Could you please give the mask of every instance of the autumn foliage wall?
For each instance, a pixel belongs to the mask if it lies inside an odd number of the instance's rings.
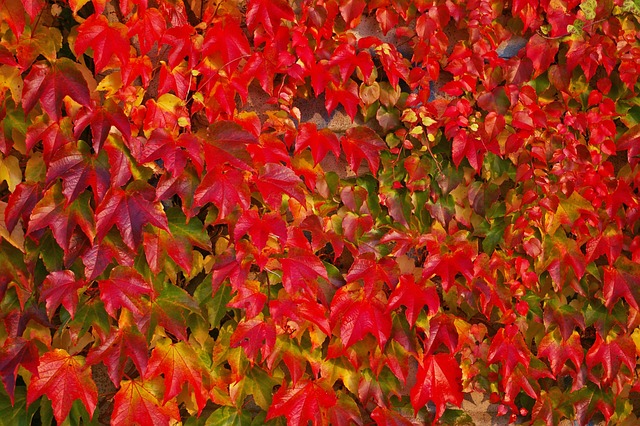
[[[0,293],[0,416],[22,426],[33,420],[72,424],[266,424],[401,425],[470,420],[459,408],[466,393],[482,391],[511,419],[556,425],[559,419],[637,421],[629,396],[640,391],[637,364],[640,347],[640,98],[640,5],[638,0],[416,0],[187,0],[1,0],[0,9]],[[340,134],[302,119],[301,105],[315,98],[324,103],[328,113],[345,112],[355,123]],[[365,19],[376,21],[380,31],[363,35],[358,26]],[[257,111],[249,106],[252,92],[269,100]],[[500,53],[513,40],[524,40],[513,56]],[[98,380],[105,369],[110,383]]]

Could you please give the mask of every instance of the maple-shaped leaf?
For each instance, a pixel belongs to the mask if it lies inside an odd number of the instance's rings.
[[[331,302],[330,322],[333,327],[339,326],[342,343],[345,349],[363,339],[369,332],[377,339],[380,349],[384,347],[390,335],[392,326],[390,317],[386,312],[387,302],[383,292],[372,289],[367,291],[358,283],[351,283],[339,288]]]
[[[538,258],[539,265],[536,265],[536,269],[547,270],[551,276],[554,286],[557,290],[562,289],[568,282],[578,294],[583,294],[584,290],[579,286],[579,281],[585,273],[586,269],[586,264],[584,256],[582,252],[578,247],[576,241],[567,237],[566,233],[560,230],[553,235],[544,235],[543,248],[543,255]]]
[[[377,426],[413,426],[416,424],[395,410],[391,409],[385,407],[377,406],[371,414],[371,418],[375,421]]]
[[[101,241],[97,242],[82,255],[82,261],[85,267],[84,273],[87,280],[93,280],[103,273],[108,265],[115,259],[117,264],[125,266],[132,267],[134,262],[134,257],[131,251],[122,241],[118,236],[108,234]]]
[[[351,79],[346,80],[343,84],[339,84],[329,81],[326,86],[325,101],[325,107],[328,113],[330,114],[337,108],[339,104],[343,106],[346,112],[353,121],[357,113],[360,99],[358,92],[358,84]]]
[[[193,297],[183,289],[177,286],[168,283],[162,291],[153,300],[151,306],[150,330],[154,329],[156,325],[163,327],[167,333],[174,335],[177,339],[185,341],[188,339],[187,329],[188,323],[188,318],[193,315],[201,315],[200,307]]]
[[[246,15],[247,28],[251,31],[255,31],[258,25],[265,31],[267,35],[273,37],[278,28],[282,25],[282,20],[293,21],[295,16],[293,10],[287,1],[283,0],[249,0]]]
[[[332,334],[327,316],[326,307],[316,301],[314,296],[306,294],[298,294],[294,296],[284,295],[280,294],[277,300],[272,300],[269,304],[269,311],[274,320],[278,320],[287,321],[292,320],[300,322],[304,321],[308,321],[318,326],[319,329],[328,336]]]
[[[98,391],[91,375],[91,370],[85,366],[84,357],[71,355],[63,349],[54,349],[45,353],[40,357],[37,374],[33,376],[27,390],[27,405],[31,405],[38,398],[45,394],[51,400],[54,415],[59,425],[67,418],[74,400],[81,400],[91,418],[97,405]]]
[[[387,310],[389,312],[398,308],[402,305],[406,307],[405,314],[411,328],[426,305],[429,308],[427,313],[431,316],[438,312],[440,307],[440,299],[435,285],[430,285],[428,281],[423,279],[418,283],[416,283],[413,274],[402,274],[397,285],[390,295]]]
[[[133,250],[137,249],[142,239],[142,229],[148,223],[170,233],[167,220],[162,203],[155,201],[155,192],[151,186],[142,186],[139,190],[133,186],[125,190],[118,188],[111,187],[102,201],[98,206],[95,213],[96,223],[96,239],[101,240],[114,225],[118,228],[126,245]]]
[[[307,426],[310,421],[314,426],[326,423],[326,413],[328,409],[336,404],[337,400],[336,396],[333,390],[327,389],[312,381],[300,381],[293,387],[282,386],[273,396],[273,401],[267,413],[266,420],[269,420],[279,416],[284,416],[287,420],[287,424],[293,426]]]
[[[69,270],[63,271],[55,271],[49,274],[45,279],[42,285],[40,299],[45,301],[48,316],[51,318],[61,303],[69,313],[73,320],[78,301],[78,290],[86,285],[85,281],[76,279],[75,274]]]
[[[227,304],[227,306],[239,309],[245,309],[245,314],[247,319],[251,319],[258,315],[262,311],[267,300],[267,296],[261,291],[260,282],[253,280],[247,280],[242,287],[239,288],[237,293]]]
[[[159,376],[161,373],[164,377],[165,390],[163,404],[177,396],[182,390],[184,383],[189,383],[193,389],[198,407],[198,414],[201,413],[208,400],[208,390],[203,383],[203,377],[207,377],[208,371],[194,349],[185,342],[172,343],[170,339],[165,338],[158,341],[152,352],[151,356],[145,376],[146,380]]]
[[[526,55],[533,63],[534,72],[531,78],[536,78],[548,69],[550,65],[554,62],[557,51],[558,53],[559,44],[557,40],[545,38],[538,34],[534,34],[529,40],[526,46]]]
[[[612,225],[610,225],[601,232],[599,232],[597,236],[588,241],[586,245],[586,252],[585,261],[589,263],[594,260],[603,255],[606,255],[609,265],[613,265],[621,253],[623,242],[623,236],[619,228]]]
[[[367,2],[363,0],[344,0],[340,2],[340,12],[348,28],[352,28],[356,27],[360,20],[363,14],[364,10],[367,5]]]
[[[358,173],[360,165],[363,159],[366,160],[372,174],[376,174],[378,170],[380,159],[380,152],[387,146],[372,129],[362,126],[349,128],[345,134],[340,140],[341,145],[347,160],[354,173]]]
[[[315,123],[302,123],[299,127],[295,147],[295,154],[299,153],[306,148],[310,148],[315,166],[324,159],[328,152],[332,152],[337,160],[340,156],[340,143],[335,133],[326,128],[318,130]]]
[[[41,229],[50,228],[57,243],[64,250],[65,255],[72,258],[74,253],[73,246],[79,236],[77,227],[81,229],[83,234],[88,242],[93,241],[95,234],[95,227],[93,221],[93,213],[89,204],[90,195],[87,191],[69,205],[61,191],[61,185],[54,185],[47,191],[32,211],[27,230],[27,234],[31,234]]]
[[[640,309],[639,303],[640,299],[640,264],[634,262],[621,255],[616,261],[613,267],[609,266],[604,266],[604,280],[603,295],[606,307],[611,311],[616,303],[620,298],[624,298],[627,303],[636,309]]]
[[[217,68],[224,69],[228,75],[233,74],[238,68],[242,58],[248,57],[251,51],[249,42],[238,21],[234,19],[229,19],[211,26],[204,36],[204,40],[202,44],[202,55],[208,58]]]
[[[83,106],[89,106],[91,101],[87,82],[75,63],[66,58],[61,58],[50,64],[43,62],[39,62],[33,65],[29,74],[25,77],[22,95],[22,105],[25,113],[30,112],[38,102],[53,121],[59,120],[62,116],[61,111],[64,97],[68,96]]]
[[[509,377],[515,366],[519,363],[528,368],[531,357],[531,353],[516,325],[511,324],[499,329],[493,338],[489,350],[487,360],[488,364],[498,363],[503,377]]]
[[[36,205],[41,196],[41,187],[39,183],[21,182],[9,196],[7,205],[4,211],[4,219],[7,230],[11,233],[20,220],[26,225],[33,209]]]
[[[130,315],[122,315],[119,320],[119,328],[113,328],[106,332],[97,327],[96,331],[100,339],[100,344],[90,349],[87,358],[87,364],[93,365],[102,362],[107,368],[109,377],[115,386],[119,387],[129,357],[133,362],[140,374],[145,374],[148,362],[148,346],[145,338],[131,323]]]
[[[628,336],[623,335],[614,337],[608,336],[606,340],[603,340],[599,333],[596,333],[596,340],[586,354],[586,364],[588,371],[588,379],[602,387],[609,386],[615,381],[620,386],[634,374],[636,363],[636,347],[632,339]],[[624,364],[629,369],[629,373],[620,370]]]
[[[6,22],[16,38],[20,38],[24,30],[26,22],[25,15],[25,10],[20,0],[4,0],[0,9],[0,16],[3,22]]]
[[[25,10],[29,16],[32,21],[35,19],[45,6],[46,2],[43,0],[21,0]]]
[[[264,361],[271,353],[274,347],[276,340],[276,331],[274,325],[266,322],[258,317],[252,319],[240,322],[231,337],[230,344],[230,348],[242,347],[248,359],[255,363],[259,351]]]
[[[252,171],[251,158],[248,152],[248,146],[254,144],[258,143],[258,138],[253,134],[239,124],[234,122],[221,120],[213,124],[208,128],[207,137],[203,146],[204,151],[205,161],[209,170],[225,163],[225,162],[236,168],[243,170]]]
[[[100,298],[104,302],[106,311],[114,318],[117,318],[116,314],[117,310],[124,307],[128,309],[139,316],[143,315],[142,298],[143,294],[154,298],[155,292],[151,284],[144,279],[135,269],[123,266],[115,266],[111,271],[108,279],[99,281],[98,284],[100,291]]]
[[[429,329],[424,340],[424,353],[429,354],[437,352],[439,348],[443,345],[448,349],[450,353],[455,354],[457,351],[459,334],[454,323],[454,319],[449,315],[445,313],[439,313],[429,319]]]
[[[124,113],[121,107],[116,104],[113,99],[108,99],[97,105],[93,105],[89,108],[83,108],[75,115],[73,133],[75,138],[79,139],[86,127],[90,125],[92,140],[92,146],[95,153],[99,153],[107,138],[113,125],[119,131],[127,142],[131,137],[131,125],[128,118]]]
[[[123,24],[116,22],[111,24],[104,15],[98,14],[92,14],[78,27],[78,34],[74,49],[77,56],[81,55],[86,52],[88,48],[92,48],[96,74],[103,70],[115,56],[120,60],[121,65],[125,65],[129,62],[130,52],[130,44],[127,38],[127,28]]]
[[[171,424],[172,421],[179,422],[181,417],[177,403],[173,399],[164,404],[161,403],[163,392],[163,387],[162,380],[159,378],[148,380],[138,379],[126,380],[122,381],[120,388],[114,397],[114,402],[113,411],[111,417],[111,424],[132,425],[136,424],[141,425],[162,425]]]
[[[576,328],[583,330],[585,329],[585,321],[583,313],[578,310],[573,304],[564,304],[555,299],[551,299],[545,302],[543,317],[544,324],[547,330],[553,326],[557,326],[561,333],[562,339],[567,340],[572,334]]]
[[[278,239],[281,246],[285,246],[287,239],[287,230],[286,225],[279,214],[273,212],[265,214],[261,216],[256,209],[250,209],[243,212],[235,225],[234,234],[234,240],[238,241],[243,235],[248,234],[259,252],[267,245],[270,235],[274,236]]]
[[[416,382],[410,392],[411,403],[416,413],[421,408],[431,401],[436,405],[436,411],[435,420],[439,419],[445,411],[447,402],[460,407],[463,399],[462,386],[462,372],[458,363],[452,354],[442,354],[429,355],[424,358],[418,368]]]
[[[243,209],[248,209],[250,205],[251,192],[243,174],[239,171],[233,168],[222,165],[210,169],[202,180],[195,193],[194,198],[194,204],[196,207],[203,206],[210,201],[219,209],[219,218],[224,219],[237,208]]]
[[[558,328],[547,334],[540,342],[538,346],[538,357],[543,358],[547,358],[550,362],[552,372],[556,377],[558,376],[568,360],[571,360],[576,371],[580,369],[584,356],[584,350],[581,344],[580,337],[577,331],[574,331],[568,339],[563,339]]]
[[[259,191],[262,195],[268,205],[277,211],[282,203],[282,195],[285,194],[294,199],[304,206],[305,204],[305,196],[302,190],[302,183],[300,179],[293,170],[280,164],[272,163],[268,163],[261,168],[255,183]]]
[[[571,394],[571,399],[575,408],[575,420],[580,424],[588,424],[595,414],[599,411],[604,417],[607,423],[615,412],[615,400],[616,396],[614,392],[607,388],[603,388],[592,383],[588,383],[583,388]]]
[[[142,13],[137,15],[137,19],[131,21],[129,24],[128,36],[130,37],[137,36],[140,48],[140,52],[143,56],[148,53],[156,42],[160,42],[166,29],[166,23],[165,19],[159,10],[155,8],[148,8]]]
[[[91,183],[91,179],[95,177],[95,173],[91,156],[89,152],[89,148],[84,142],[79,141],[77,145],[71,143],[63,146],[54,153],[48,164],[46,175],[46,185],[49,185],[58,178],[62,178],[62,192],[68,203],[72,203],[80,194],[84,192]]]
[[[7,392],[12,403],[14,403],[16,379],[19,366],[23,366],[33,374],[37,374],[38,358],[38,349],[35,342],[18,337],[11,337],[5,340],[0,350],[0,376]]]
[[[318,278],[322,278],[328,281],[329,279],[326,267],[318,257],[312,254],[297,253],[297,254],[289,256],[280,260],[282,267],[282,282],[286,291],[292,294],[300,290],[307,291],[311,294],[316,294],[317,282]]]

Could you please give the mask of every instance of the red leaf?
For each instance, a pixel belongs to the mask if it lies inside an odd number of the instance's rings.
[[[3,22],[6,22],[17,39],[19,39],[23,32],[26,23],[25,16],[25,10],[19,0],[4,0],[0,9],[0,16]]]
[[[420,283],[416,283],[413,274],[405,274],[400,277],[399,282],[389,297],[387,312],[397,309],[402,305],[406,307],[405,315],[411,327],[412,327],[425,306],[428,306],[430,316],[439,311],[440,305],[440,300],[437,289],[434,285],[428,285],[427,281],[423,279]]]
[[[326,156],[328,152],[332,152],[337,160],[340,156],[340,143],[335,133],[326,128],[318,131],[315,123],[302,123],[299,127],[295,147],[295,154],[298,154],[306,148],[310,148],[315,165],[322,161]]]
[[[211,201],[219,210],[219,219],[224,219],[238,207],[244,210],[250,208],[250,203],[251,193],[242,173],[235,169],[230,168],[226,166],[218,166],[210,170],[205,176],[195,192],[194,203],[196,207],[202,206]]]
[[[230,347],[235,348],[239,346],[243,348],[248,359],[255,363],[259,350],[264,361],[273,350],[276,340],[276,331],[274,326],[265,322],[259,318],[254,318],[239,323],[230,339]]]
[[[437,421],[445,411],[447,402],[460,407],[463,399],[462,386],[462,372],[458,363],[452,354],[427,355],[418,369],[416,383],[412,388],[410,393],[411,403],[416,413],[421,408],[431,401],[436,405],[436,411],[435,420]]]
[[[68,204],[61,192],[60,185],[55,185],[46,192],[43,197],[37,204],[33,210],[28,226],[27,234],[31,234],[41,229],[50,228],[57,243],[64,251],[66,256],[72,253],[73,239],[78,237],[76,227],[80,228],[90,243],[94,239],[95,233],[93,221],[93,215],[89,203],[89,194],[87,193],[81,198],[76,199],[73,203]]]
[[[284,0],[249,0],[246,15],[247,28],[251,31],[255,31],[259,24],[263,28],[267,35],[273,37],[275,33],[280,26],[282,20],[293,21],[295,17],[293,11],[288,2]]]
[[[623,242],[623,236],[619,228],[612,226],[608,226],[605,230],[601,232],[595,237],[587,242],[586,247],[586,254],[585,261],[587,264],[596,259],[602,255],[606,255],[609,265],[613,265],[621,253]]]
[[[91,14],[78,28],[78,34],[75,45],[75,50],[76,56],[80,56],[89,48],[93,49],[96,74],[103,70],[115,56],[119,58],[121,65],[128,64],[130,55],[129,52],[130,44],[127,38],[127,29],[123,24],[117,23],[110,23],[104,15]]]
[[[357,26],[367,4],[364,0],[343,0],[339,2],[341,3],[340,8],[341,15],[346,23],[348,28],[353,28]]]
[[[121,240],[117,241],[112,240],[108,235],[103,240],[95,244],[82,255],[82,261],[85,267],[85,277],[89,280],[93,280],[101,274],[111,262],[115,258],[117,264],[132,267],[134,261],[132,253]]]
[[[340,326],[340,338],[345,349],[364,338],[369,332],[377,339],[380,349],[384,347],[391,333],[392,326],[390,317],[386,312],[387,302],[383,292],[373,291],[366,292],[358,282],[342,286],[336,293],[331,303],[330,320],[332,327]]]
[[[558,42],[555,40],[550,40],[541,36],[536,33],[529,40],[526,46],[526,56],[532,61],[534,72],[532,78],[536,78],[548,69],[550,65],[554,62],[556,53],[558,52]]]
[[[282,282],[285,289],[288,293],[293,294],[300,290],[307,290],[311,295],[315,295],[317,287],[317,281],[320,277],[326,280],[329,280],[326,268],[317,256],[310,254],[298,254],[287,257],[280,260],[282,267]]]
[[[307,426],[310,421],[314,425],[326,424],[325,412],[336,404],[337,400],[334,391],[325,389],[314,382],[307,382],[299,381],[294,387],[290,387],[283,386],[274,394],[272,403],[267,413],[266,420],[270,420],[279,416],[285,416],[288,426]]]
[[[380,159],[380,152],[387,146],[376,133],[368,127],[359,126],[357,127],[349,128],[344,136],[340,140],[346,159],[354,173],[358,173],[361,161],[365,159],[369,166],[371,173],[375,175],[378,170]]]
[[[195,350],[184,342],[172,343],[170,339],[165,338],[158,341],[151,355],[145,377],[146,380],[159,376],[161,373],[164,377],[165,391],[163,405],[176,396],[181,392],[184,383],[189,383],[193,388],[198,407],[198,416],[206,404],[208,399],[208,391],[203,384],[203,378],[208,376],[206,369]]]
[[[567,361],[570,359],[574,366],[574,370],[578,371],[582,364],[584,357],[584,350],[581,344],[580,337],[577,331],[574,331],[568,339],[563,339],[559,330],[555,329],[554,331],[548,333],[540,342],[538,346],[538,357],[549,359],[552,372],[556,377],[560,374]]]
[[[416,424],[399,413],[393,410],[389,409],[385,407],[377,406],[371,414],[371,418],[375,421],[377,426],[413,426]]]
[[[155,42],[159,43],[166,29],[166,24],[165,19],[159,11],[155,8],[149,8],[144,11],[139,18],[131,23],[128,33],[129,38],[137,35],[140,48],[140,53],[143,55],[147,54],[152,48]]]
[[[73,319],[78,302],[78,290],[86,285],[85,281],[76,279],[75,274],[69,270],[63,271],[55,271],[49,274],[42,284],[40,299],[45,301],[47,313],[50,320],[61,303]]]
[[[301,189],[303,185],[298,176],[290,169],[280,164],[272,163],[268,163],[260,169],[260,172],[256,180],[256,186],[264,198],[266,203],[274,209],[279,210],[282,200],[282,195],[285,194],[294,199],[304,206],[305,204],[305,197],[304,193]]]
[[[25,77],[22,96],[22,105],[25,113],[30,112],[39,100],[43,109],[53,121],[59,120],[62,116],[61,110],[64,96],[68,96],[85,107],[90,104],[90,95],[86,81],[75,63],[66,58],[60,58],[51,65],[44,62],[39,62],[33,65],[29,74]]]
[[[621,381],[622,377],[629,379],[634,375],[636,363],[636,347],[633,340],[629,337],[624,335],[613,338],[608,338],[605,342],[598,332],[595,341],[586,354],[586,365],[588,369],[588,379],[602,387],[607,387],[611,385],[615,379],[620,387],[627,380]],[[629,369],[629,373],[621,372],[621,368],[623,364]]]
[[[531,354],[529,349],[516,325],[510,324],[498,330],[497,334],[493,338],[489,350],[487,360],[488,364],[499,363],[501,373],[504,378],[508,378],[515,367],[519,363],[528,368],[530,362]]]
[[[126,245],[133,250],[137,249],[142,239],[142,229],[148,223],[170,233],[167,220],[163,207],[160,202],[155,202],[155,191],[150,187],[145,186],[140,190],[130,189],[124,190],[112,187],[98,206],[95,213],[96,221],[96,239],[101,240],[114,225],[118,228]]]
[[[261,217],[258,211],[254,209],[244,211],[236,223],[233,235],[236,242],[246,234],[250,236],[255,247],[260,251],[267,245],[270,235],[277,237],[280,245],[285,246],[287,239],[287,228],[285,223],[280,216],[280,215],[274,212],[265,214]]]
[[[220,24],[213,25],[205,34],[202,46],[202,55],[207,57],[220,68],[224,69],[229,76],[236,71],[242,58],[248,57],[251,52],[249,43],[242,29],[237,21],[233,20],[228,20]]]
[[[444,313],[439,313],[429,319],[429,329],[424,340],[424,354],[431,354],[438,351],[442,345],[446,346],[450,353],[455,354],[457,351],[458,341],[459,335],[454,323],[454,319],[449,315]]]
[[[348,79],[347,81],[340,85],[331,81],[328,82],[325,90],[325,107],[328,113],[330,114],[341,104],[348,115],[353,120],[356,116],[360,99],[359,98],[359,91],[357,83],[351,79]],[[318,83],[318,91],[320,90],[322,85]]]
[[[111,270],[109,278],[98,282],[100,293],[100,298],[104,302],[106,311],[114,318],[117,318],[116,311],[121,308],[126,308],[135,314],[139,315],[143,315],[142,301],[141,296],[146,295],[153,297],[154,293],[154,289],[135,269],[123,266],[118,266]]]
[[[5,224],[9,232],[12,232],[21,217],[25,226],[28,222],[28,219],[41,196],[41,192],[40,185],[37,183],[21,182],[9,196],[7,205],[4,214]]]
[[[43,0],[21,0],[25,10],[29,16],[32,21],[35,19],[45,6],[46,2]]]
[[[640,299],[640,265],[624,257],[619,257],[616,261],[614,267],[608,266],[604,266],[604,281],[603,296],[605,300],[605,306],[611,311],[616,302],[623,297],[628,304],[637,310],[640,309],[639,303]]]
[[[61,424],[67,417],[75,400],[80,399],[91,418],[97,405],[98,390],[91,376],[91,370],[85,366],[84,358],[79,356],[72,356],[62,349],[55,349],[44,354],[40,358],[37,374],[33,376],[27,390],[27,405],[31,405],[38,398],[45,394],[51,400],[56,421]]]
[[[267,296],[260,290],[260,281],[250,280],[246,280],[243,286],[239,287],[237,294],[226,304],[229,307],[245,310],[245,316],[247,319],[251,319],[257,316],[262,311],[267,300]]]
[[[127,380],[123,381],[119,390],[115,395],[114,400],[113,412],[111,418],[111,423],[121,425],[131,425],[135,424],[144,425],[162,425],[171,424],[172,421],[179,422],[181,417],[178,407],[175,401],[169,401],[165,404],[160,403],[163,391],[162,381],[159,379],[145,380],[139,379]]]
[[[33,374],[37,374],[38,358],[38,349],[34,342],[25,340],[20,336],[15,338],[8,338],[0,349],[0,376],[11,401],[12,405],[14,402],[14,393],[18,369],[21,365]]]
[[[106,333],[102,331],[99,327],[95,329],[100,337],[100,345],[95,347],[91,348],[87,356],[87,364],[93,365],[102,362],[107,368],[109,377],[115,386],[119,387],[123,376],[128,357],[133,361],[136,367],[141,374],[145,373],[148,361],[148,353],[147,342],[143,335],[130,325],[126,323],[129,317],[123,316],[120,322],[121,327],[117,329],[113,328]]]

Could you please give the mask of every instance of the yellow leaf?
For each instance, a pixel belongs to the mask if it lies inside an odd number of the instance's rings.
[[[24,232],[22,226],[21,219],[10,234],[6,227],[5,220],[5,214],[4,214],[7,204],[8,203],[0,201],[0,241],[5,240],[18,249],[24,253]]]
[[[6,181],[10,192],[14,191],[16,186],[22,181],[22,172],[20,168],[18,159],[13,156],[9,156],[3,159],[0,159],[0,182]]]
[[[0,68],[0,88],[7,88],[10,90],[13,101],[18,105],[21,101],[22,91],[23,85],[23,81],[20,76],[20,72],[18,68],[7,65],[2,65]]]

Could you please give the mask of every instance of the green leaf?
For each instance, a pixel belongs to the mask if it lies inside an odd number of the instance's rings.
[[[16,386],[14,395],[15,401],[12,407],[10,399],[4,390],[4,387],[0,387],[0,424],[10,426],[30,426],[34,415],[38,408],[37,403],[26,408],[26,388],[23,386]]]
[[[248,412],[234,407],[221,407],[214,411],[206,420],[205,425],[208,426],[242,426],[251,424],[252,419]]]

